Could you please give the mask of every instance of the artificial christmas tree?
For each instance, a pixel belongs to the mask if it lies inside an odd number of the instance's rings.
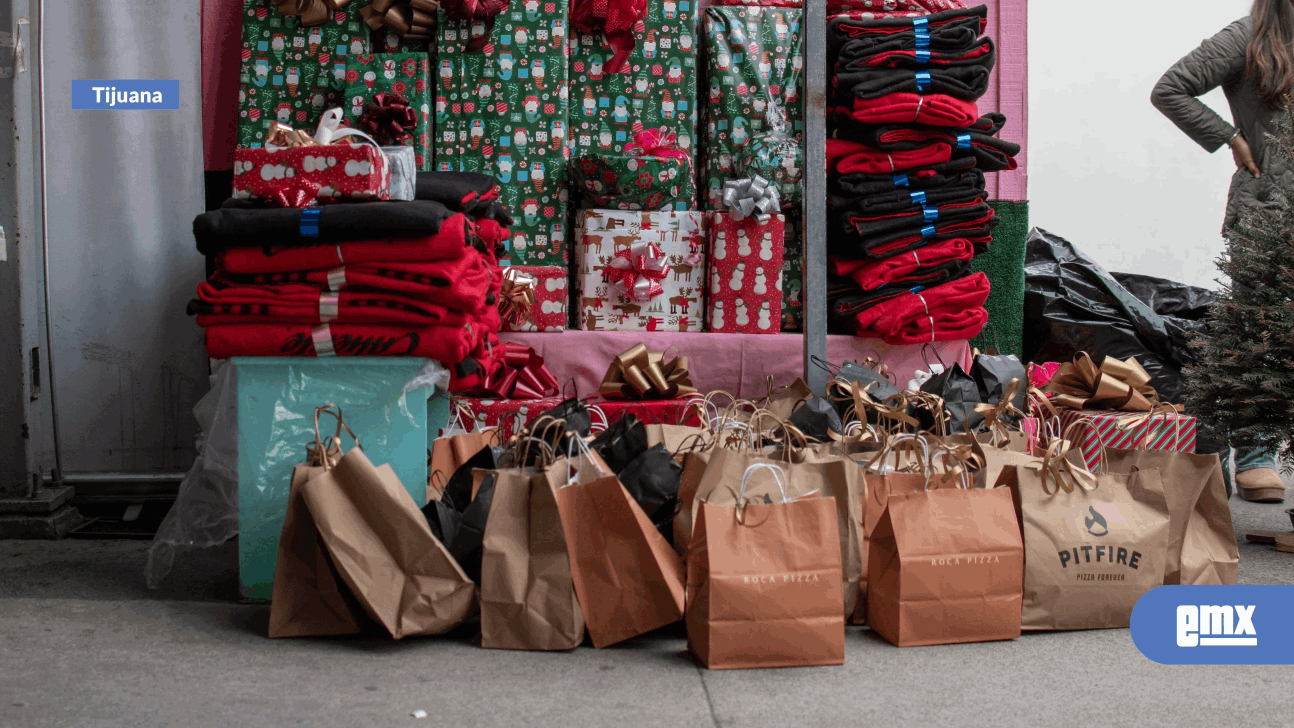
[[[1234,446],[1283,446],[1287,452],[1294,437],[1294,205],[1280,188],[1272,186],[1273,202],[1261,209],[1243,211],[1238,223],[1224,233],[1229,245],[1217,265],[1228,279],[1207,318],[1210,334],[1193,342],[1199,361],[1186,372],[1189,388],[1189,411],[1197,416],[1202,431]],[[1287,167],[1294,168],[1294,107],[1277,121],[1277,135],[1270,138],[1270,153],[1279,155]]]

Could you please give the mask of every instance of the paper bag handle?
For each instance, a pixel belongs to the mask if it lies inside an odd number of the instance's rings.
[[[321,413],[333,415],[337,420],[337,428],[334,434],[329,439],[333,440],[340,453],[341,443],[340,435],[343,429],[351,436],[356,446],[362,450],[362,447],[353,431],[345,424],[340,406],[334,403],[329,403],[315,409],[314,418],[315,441],[306,446],[308,454],[312,446],[318,449],[323,466],[329,469],[337,464],[330,457],[326,440],[320,436],[319,417]]]

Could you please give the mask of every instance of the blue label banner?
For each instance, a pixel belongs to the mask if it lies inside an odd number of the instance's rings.
[[[179,80],[116,79],[112,80],[71,80],[71,106],[73,110],[179,110]]]
[[[1189,665],[1294,665],[1294,586],[1246,585],[1242,586],[1162,586],[1145,593],[1135,606],[1131,619],[1131,633],[1137,648],[1148,658],[1160,664]]]

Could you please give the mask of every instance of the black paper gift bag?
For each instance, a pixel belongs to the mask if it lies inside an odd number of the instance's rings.
[[[984,355],[976,357],[970,375],[976,383],[981,402],[995,406],[1003,397],[1007,388],[1013,380],[1020,380],[1012,402],[1018,411],[1024,412],[1026,404],[1028,376],[1025,368],[1017,356],[1011,355]],[[1003,418],[1012,424],[1018,423],[1019,416],[1007,414]]]
[[[649,449],[647,434],[645,428],[634,414],[626,414],[597,436],[590,444],[590,449],[600,455],[612,472],[617,475],[629,464]]]
[[[663,444],[657,444],[626,465],[618,475],[622,484],[665,538],[673,544],[673,518],[682,476],[682,468]]]
[[[830,438],[829,432],[843,433],[843,427],[840,414],[836,410],[832,403],[816,395],[812,395],[795,408],[789,422],[807,436],[822,442],[828,442]]]
[[[961,366],[959,362],[955,362],[941,373],[937,374],[921,386],[921,391],[939,396],[944,400],[949,419],[947,427],[947,434],[958,434],[976,431],[984,422],[983,416],[975,411],[975,406],[981,403],[978,386],[975,381]],[[920,411],[919,418],[923,429],[929,429],[935,425],[928,412]]]
[[[463,513],[456,533],[451,543],[447,544],[451,555],[458,563],[465,573],[474,583],[479,584],[482,566],[483,540],[493,496],[496,474],[494,470],[484,475],[476,495]]]

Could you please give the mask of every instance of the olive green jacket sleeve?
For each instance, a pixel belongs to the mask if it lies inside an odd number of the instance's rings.
[[[1251,35],[1251,21],[1247,18],[1235,22],[1213,37],[1206,40],[1195,50],[1180,60],[1162,76],[1152,91],[1150,102],[1179,128],[1210,153],[1227,143],[1236,132],[1235,128],[1197,98],[1230,81],[1243,78],[1248,43]]]

